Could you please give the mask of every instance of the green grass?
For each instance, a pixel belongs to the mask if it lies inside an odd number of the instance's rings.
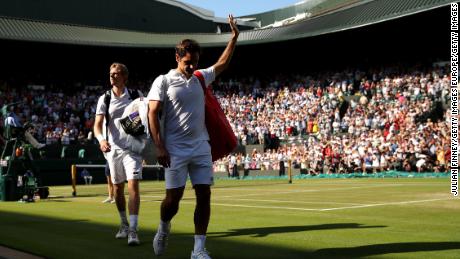
[[[278,180],[219,180],[213,188],[212,215],[208,233],[207,248],[214,258],[439,258],[458,258],[460,253],[460,222],[458,218],[460,211],[460,198],[451,196],[449,178],[441,179],[318,179],[296,180],[291,184]],[[71,186],[51,187],[51,199],[32,203],[0,202],[0,244],[50,258],[155,258],[151,243],[159,218],[159,207],[164,191],[164,182],[141,182],[140,238],[142,243],[140,247],[128,247],[126,240],[116,240],[114,236],[120,222],[114,204],[100,204],[106,195],[106,185],[78,186],[78,197],[71,197]],[[189,258],[193,243],[193,226],[194,196],[193,191],[188,184],[179,212],[173,220],[168,252],[160,258]]]

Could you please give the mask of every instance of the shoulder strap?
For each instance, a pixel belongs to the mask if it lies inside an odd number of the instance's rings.
[[[108,142],[108,130],[110,117],[109,113],[109,109],[111,98],[111,90],[108,90],[104,95],[104,103],[106,108],[105,115],[106,133],[106,139]]]
[[[198,70],[196,70],[195,72],[194,70],[194,75],[197,77],[201,84],[203,90],[205,93],[206,88],[205,81],[203,74]]]
[[[139,98],[140,95],[138,90],[130,89],[128,89],[128,92],[131,100],[135,100],[135,99]]]
[[[166,115],[166,107],[167,93],[169,85],[166,75],[162,75],[162,85],[163,101],[161,105],[161,110],[159,115],[160,129],[160,134],[162,139],[164,140],[164,135],[166,119],[165,113]]]
[[[163,107],[167,97],[167,93],[169,86],[168,80],[166,76],[167,75],[162,75],[163,77],[162,76],[163,94]]]
[[[163,113],[165,109],[165,105],[167,97],[167,92],[169,87],[168,78],[167,80],[166,75],[160,75],[162,78],[162,93],[163,99],[161,107],[160,115],[160,119],[162,119],[162,113]]]

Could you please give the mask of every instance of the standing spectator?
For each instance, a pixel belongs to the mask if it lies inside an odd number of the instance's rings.
[[[279,176],[284,176],[285,174],[285,158],[283,153],[281,151],[278,155],[279,167]]]
[[[246,154],[246,156],[244,158],[244,177],[249,176],[249,171],[250,167],[251,159],[249,155],[250,154]]]
[[[231,177],[237,178],[238,177],[239,177],[237,166],[237,159],[234,153],[230,155],[229,168],[231,172]]]

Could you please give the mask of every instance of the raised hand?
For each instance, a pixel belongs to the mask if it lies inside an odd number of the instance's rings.
[[[233,34],[234,35],[232,36],[237,38],[239,35],[239,30],[237,26],[237,20],[235,19],[234,18],[232,14],[229,14],[228,18],[229,22],[229,24],[231,28]]]

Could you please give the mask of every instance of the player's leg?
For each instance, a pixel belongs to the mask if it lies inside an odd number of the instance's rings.
[[[189,158],[180,158],[175,156],[171,156],[171,167],[165,169],[165,174],[166,194],[161,204],[161,218],[160,223],[153,241],[153,247],[156,255],[160,255],[164,253],[167,246],[169,233],[171,226],[170,222],[177,213],[179,208],[179,204],[184,192],[186,182],[188,173],[187,163]]]
[[[140,242],[137,234],[138,228],[138,219],[140,203],[139,182],[142,178],[142,159],[140,156],[128,151],[125,151],[123,162],[124,168],[127,173],[128,186],[129,200],[128,204],[129,216],[129,222],[128,245],[136,245],[140,244]]]
[[[126,180],[126,175],[124,170],[122,158],[122,154],[121,150],[112,150],[106,154],[106,156],[109,166],[111,178],[113,186],[114,197],[117,209],[119,213],[121,223],[120,228],[116,235],[116,238],[126,238],[128,235],[129,225],[126,214],[126,202],[124,194],[124,184]]]
[[[194,215],[195,233],[194,240],[195,238],[194,249],[192,253],[192,258],[196,257],[199,258],[208,256],[205,247],[206,235],[211,213],[210,203],[211,195],[211,189],[210,187],[213,183],[212,161],[211,156],[209,142],[203,141],[195,154],[196,154],[192,159],[191,163],[189,164],[190,178],[194,188],[196,197],[196,206]]]

